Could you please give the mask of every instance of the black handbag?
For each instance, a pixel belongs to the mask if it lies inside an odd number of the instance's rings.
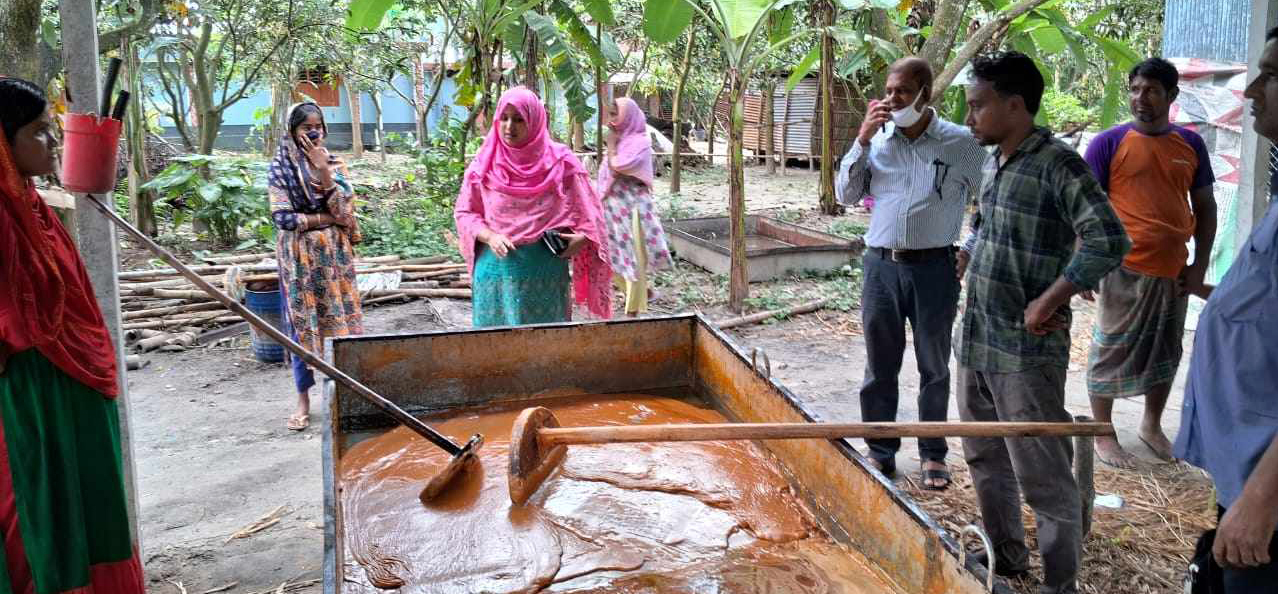
[[[543,242],[553,255],[559,256],[568,248],[568,241],[563,238],[561,230],[546,230],[542,235]]]
[[[1223,571],[1221,567],[1215,560],[1212,552],[1216,530],[1212,529],[1204,532],[1198,539],[1185,576],[1183,593],[1188,594],[1224,594]]]

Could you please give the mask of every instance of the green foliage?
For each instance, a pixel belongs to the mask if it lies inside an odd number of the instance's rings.
[[[574,54],[572,47],[560,32],[558,24],[553,19],[530,10],[523,14],[526,23],[536,34],[539,42],[543,44],[550,67],[567,100],[568,107],[574,118],[585,122],[594,115],[595,111],[588,103],[592,91],[584,75],[585,70]],[[586,42],[591,43],[589,33],[584,33]],[[569,12],[570,20],[576,20],[576,16]],[[601,64],[604,59],[600,53],[598,59]],[[585,26],[580,26],[583,32]],[[596,47],[595,54],[599,53]]]
[[[358,248],[361,254],[367,256],[395,254],[407,257],[422,257],[455,253],[455,248],[448,242],[446,234],[454,227],[453,209],[466,167],[463,147],[464,123],[449,119],[442,122],[434,131],[428,143],[422,148],[410,146],[404,150],[415,158],[414,169],[422,174],[409,173],[406,177],[407,186],[402,190],[389,191],[380,189],[360,188],[360,193],[366,202],[357,212],[365,240]],[[471,138],[468,142],[468,151],[476,151],[483,139]]]
[[[850,218],[840,218],[831,223],[829,230],[830,233],[850,239],[857,239],[863,236],[868,230],[868,225]]]
[[[1047,120],[1048,125],[1052,130],[1059,131],[1071,124],[1084,124],[1097,122],[1099,118],[1095,110],[1086,108],[1076,96],[1048,88],[1044,94],[1041,109]]]
[[[691,22],[694,14],[694,8],[685,0],[648,0],[644,3],[643,20],[643,31],[652,42],[660,44],[674,42]]]
[[[201,155],[188,155],[173,159],[171,164],[152,180],[141,186],[142,190],[155,191],[159,196],[157,203],[170,207],[174,230],[190,217],[207,223],[213,234],[213,239],[222,245],[235,245],[241,229],[249,230],[251,243],[239,244],[241,248],[260,242],[269,242],[275,231],[270,220],[267,192],[267,163],[250,158]]]
[[[370,31],[376,29],[380,26],[385,14],[395,2],[395,0],[351,0],[350,9],[346,24],[347,28],[359,31]]]

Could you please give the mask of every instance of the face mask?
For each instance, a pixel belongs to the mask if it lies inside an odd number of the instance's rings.
[[[914,125],[921,119],[923,112],[919,110],[912,104],[903,108],[892,112],[892,118],[897,127],[904,128],[908,128]]]
[[[306,133],[307,138],[312,141],[317,141],[321,136],[320,132],[312,130]]]
[[[917,98],[915,102],[901,109],[892,112],[892,118],[897,127],[904,128],[909,128],[915,124],[922,118],[923,112],[916,107]]]

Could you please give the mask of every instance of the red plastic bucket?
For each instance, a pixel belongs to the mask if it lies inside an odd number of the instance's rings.
[[[121,121],[92,114],[64,114],[63,119],[64,143],[61,180],[64,187],[70,191],[96,194],[113,192],[116,183],[118,142],[122,127]]]

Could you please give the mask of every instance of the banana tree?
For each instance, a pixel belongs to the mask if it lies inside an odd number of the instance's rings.
[[[731,260],[729,306],[734,311],[742,311],[748,292],[748,281],[745,242],[744,166],[742,153],[744,130],[744,100],[746,88],[751,76],[763,60],[776,51],[816,31],[812,29],[798,30],[771,44],[766,38],[766,24],[770,13],[791,4],[797,0],[707,0],[704,4],[689,0],[646,0],[644,8],[644,31],[651,41],[662,44],[674,41],[690,24],[696,14],[716,40],[727,64],[727,90],[731,111],[729,130],[729,205]],[[765,46],[762,51],[757,51],[760,44]]]
[[[605,33],[599,36],[591,31],[584,16],[598,26],[611,27],[616,25],[616,19],[608,0],[583,0],[575,4],[569,0],[546,0],[543,5],[546,15],[530,9],[522,15],[528,31],[533,33],[547,60],[545,66],[563,92],[569,112],[574,120],[584,122],[594,116],[595,110],[589,105],[589,98],[595,92],[591,85],[594,72],[605,71],[609,65],[622,61],[621,52],[612,37]],[[524,34],[523,28],[512,28],[506,32],[510,39],[506,44],[523,41],[515,37]]]

